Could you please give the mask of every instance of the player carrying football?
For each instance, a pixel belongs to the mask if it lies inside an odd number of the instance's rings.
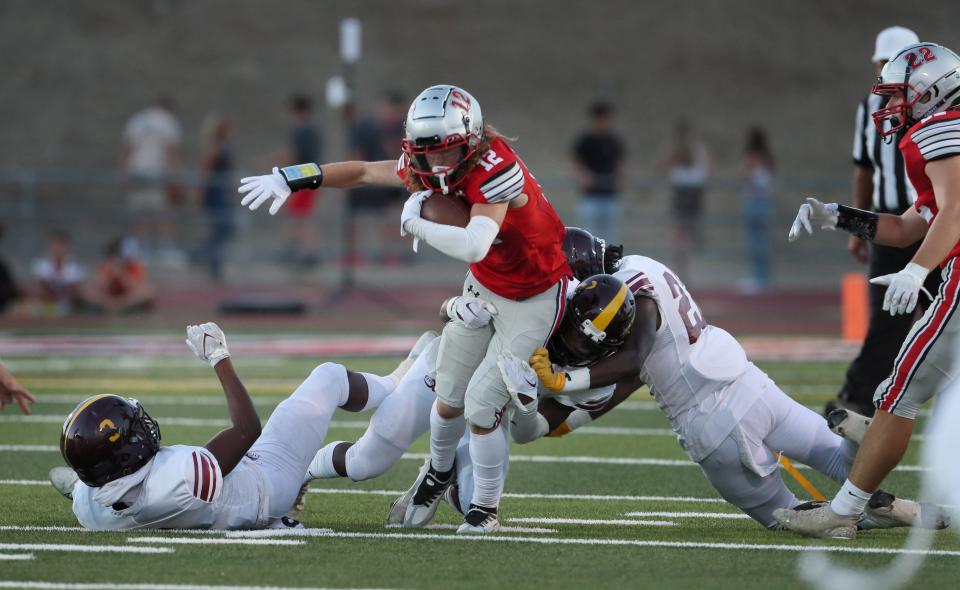
[[[926,276],[936,267],[942,267],[943,284],[931,305],[906,336],[889,377],[878,386],[873,400],[878,410],[863,439],[846,482],[831,503],[778,512],[777,517],[787,528],[808,536],[853,538],[856,533],[855,523],[874,491],[902,458],[908,446],[916,416],[922,404],[952,383],[960,372],[960,355],[957,348],[960,325],[954,314],[960,300],[960,120],[960,59],[955,52],[931,42],[906,46],[884,66],[872,92],[888,98],[887,106],[873,113],[874,122],[882,137],[898,137],[908,176],[918,194],[914,206],[901,215],[879,214],[807,198],[788,234],[792,242],[805,230],[812,235],[812,225],[825,229],[842,229],[856,236],[886,246],[905,247],[923,240],[911,262],[901,272],[872,279],[873,283],[887,285],[883,308],[893,315],[913,312]]]
[[[431,415],[431,468],[418,480],[419,491],[405,519],[408,526],[419,526],[431,519],[442,493],[452,480],[457,445],[469,422],[471,453],[474,457],[476,491],[460,533],[488,533],[499,529],[497,510],[504,483],[505,437],[497,433],[504,411],[511,399],[497,366],[499,352],[508,351],[523,359],[545,343],[562,316],[566,280],[570,272],[561,247],[565,228],[534,178],[507,142],[491,126],[485,126],[478,101],[462,88],[442,84],[425,89],[412,103],[407,117],[400,161],[346,162],[293,166],[242,180],[243,204],[255,209],[272,197],[271,213],[277,212],[292,190],[321,186],[347,188],[365,184],[404,186],[413,193],[403,208],[401,229],[448,255],[471,264],[463,288],[464,296],[479,297],[492,304],[486,309],[467,309],[462,298],[454,298],[446,309],[450,317],[483,319],[484,327],[473,330],[462,322],[447,323],[439,353],[436,382],[437,404]],[[444,225],[421,219],[420,211],[425,198],[437,193],[464,200],[470,207],[470,219],[465,228]]]

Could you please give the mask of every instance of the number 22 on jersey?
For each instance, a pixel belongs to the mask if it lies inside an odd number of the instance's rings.
[[[707,324],[704,320],[702,314],[683,284],[670,272],[665,272],[663,276],[670,289],[672,297],[678,304],[678,313],[686,330],[690,345],[696,343]]]

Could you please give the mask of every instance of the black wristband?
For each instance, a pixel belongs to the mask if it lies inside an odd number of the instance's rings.
[[[315,189],[321,186],[323,179],[323,171],[316,163],[307,163],[281,168],[280,171],[291,191],[296,191],[304,189]]]
[[[876,236],[879,218],[877,214],[872,212],[843,205],[838,205],[838,215],[837,228],[845,231],[857,237],[865,240],[872,241]]]

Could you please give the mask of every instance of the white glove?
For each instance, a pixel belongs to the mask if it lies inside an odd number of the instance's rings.
[[[421,208],[424,201],[432,194],[432,190],[425,190],[412,193],[405,203],[401,213],[401,237],[406,236],[408,232],[407,226],[407,222],[412,219],[417,219],[421,218]],[[419,237],[415,236],[413,244],[413,251],[418,252]]]
[[[801,205],[796,218],[791,227],[788,236],[790,242],[797,240],[801,232],[801,228],[806,230],[808,234],[812,235],[812,224],[820,225],[820,229],[835,230],[838,222],[838,203],[823,203],[812,197],[808,197],[805,204]]]
[[[453,321],[461,323],[467,327],[473,329],[481,328],[487,326],[495,315],[497,315],[497,310],[494,304],[483,299],[475,297],[459,296],[450,299],[447,303],[446,308],[446,315]]]
[[[911,313],[914,309],[918,300],[918,292],[922,291],[930,300],[934,299],[922,285],[930,271],[923,267],[912,262],[907,264],[905,268],[894,274],[885,275],[871,279],[870,283],[878,285],[886,285],[887,289],[884,299],[882,309],[889,312],[891,316]]]
[[[238,189],[238,192],[245,195],[241,201],[241,206],[248,206],[252,211],[257,209],[270,198],[275,199],[269,208],[270,215],[275,215],[280,209],[292,192],[285,179],[280,173],[278,168],[274,167],[271,174],[258,176],[246,177],[241,179],[241,185]]]
[[[198,358],[210,363],[211,367],[230,356],[224,332],[214,323],[209,322],[199,325],[191,325],[186,328],[187,338],[185,342]]]
[[[502,351],[498,358],[498,366],[505,385],[518,411],[523,414],[530,414],[537,411],[538,385],[537,375],[528,364],[508,351]],[[520,394],[533,400],[525,404],[520,400]]]

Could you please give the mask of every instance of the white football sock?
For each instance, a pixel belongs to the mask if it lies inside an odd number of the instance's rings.
[[[336,478],[342,477],[336,470],[333,465],[333,452],[337,445],[344,443],[346,441],[335,441],[326,445],[317,452],[308,469],[306,480]]]
[[[466,423],[463,415],[450,419],[444,418],[439,415],[435,402],[431,410],[430,423],[430,435],[431,463],[434,470],[442,473],[452,470],[454,465],[457,444],[464,433],[466,428]]]
[[[389,376],[382,376],[361,372],[360,374],[364,377],[368,385],[368,398],[363,410],[367,410],[377,408],[387,396],[391,394],[397,387],[397,382]]]
[[[503,433],[498,429],[486,434],[471,434],[469,451],[474,470],[474,491],[471,503],[488,508],[497,508],[503,492],[504,482],[504,466],[507,453],[507,443]]]
[[[872,493],[863,491],[847,479],[831,503],[831,507],[834,512],[840,515],[847,516],[857,516],[863,513],[865,505],[872,495]]]

